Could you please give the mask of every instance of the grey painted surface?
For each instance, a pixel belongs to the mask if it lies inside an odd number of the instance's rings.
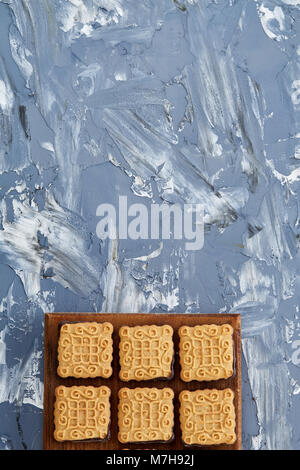
[[[151,312],[240,312],[243,317],[243,446],[247,449],[300,449],[299,290],[299,186],[300,182],[299,109],[300,102],[299,45],[299,0],[1,0],[0,5],[0,229],[0,448],[39,449],[42,445],[42,406],[43,312],[48,311]],[[100,241],[96,235],[96,207],[103,202],[117,204],[118,195],[127,195],[130,202],[200,203],[205,209],[205,242],[202,251],[186,251],[184,241],[136,240]]]

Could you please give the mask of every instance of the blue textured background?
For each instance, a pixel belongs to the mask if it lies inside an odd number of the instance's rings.
[[[42,403],[43,315],[44,311],[155,312],[240,312],[243,317],[243,446],[247,449],[300,449],[300,360],[296,349],[300,344],[299,195],[300,173],[299,115],[300,97],[299,0],[0,0],[0,418],[0,449],[39,449],[42,445]],[[96,207],[103,202],[117,203],[118,195],[127,195],[130,202],[201,203],[206,212],[205,247],[198,252],[185,251],[184,241],[100,241],[96,235]]]

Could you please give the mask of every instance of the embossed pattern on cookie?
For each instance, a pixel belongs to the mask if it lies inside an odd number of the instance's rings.
[[[180,327],[179,332],[180,341],[179,352],[181,371],[180,376],[183,381],[188,382],[193,380],[200,381],[208,381],[222,379],[227,379],[233,375],[233,338],[232,340],[233,328],[228,323],[221,325],[202,325],[192,327],[186,326]]]
[[[132,327],[126,326],[121,327],[119,331],[120,339],[119,349],[120,359],[120,371],[119,376],[121,380],[126,381],[135,380],[139,381],[160,378],[170,378],[172,375],[172,367],[174,355],[174,347],[172,338],[173,334],[173,330],[171,326],[167,325],[162,326],[150,325]]]
[[[159,389],[155,388],[137,388],[133,389],[123,388],[119,390],[118,420],[119,428],[118,439],[121,443],[138,442],[148,442],[159,441],[166,442],[171,440],[173,436],[174,416],[174,410],[173,403],[174,393],[172,389],[168,388]]]
[[[228,388],[224,390],[210,389],[212,390],[182,391],[179,396],[180,404],[180,425],[182,433],[182,440],[189,445],[208,445],[233,444],[236,440],[235,425],[235,410],[233,401],[234,397],[234,392]]]
[[[70,387],[60,386],[55,389],[55,394],[56,398],[54,412],[54,421],[55,425],[54,438],[58,441],[68,441],[92,439],[105,439],[108,435],[110,419],[110,389],[105,386],[98,387],[86,386],[76,386]]]
[[[83,322],[85,323],[71,323],[62,325],[60,332],[58,347],[58,366],[57,371],[58,375],[64,378],[71,376],[77,378],[98,377],[109,378],[112,374],[112,367],[111,367],[113,351],[113,343],[112,338],[113,326],[109,323]]]

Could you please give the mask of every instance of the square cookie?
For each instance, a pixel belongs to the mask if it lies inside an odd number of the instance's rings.
[[[110,389],[105,386],[98,387],[86,386],[75,386],[71,387],[59,386],[55,390],[56,401],[54,411],[54,422],[55,426],[54,437],[57,441],[68,441],[92,439],[105,439],[108,435],[110,420]]]
[[[179,396],[180,404],[180,425],[182,433],[182,439],[186,445],[209,445],[232,444],[236,441],[235,426],[235,410],[233,401],[234,397],[234,392],[228,388],[224,390],[218,390],[214,389],[210,390],[182,391]]]
[[[121,380],[126,381],[134,380],[139,381],[160,378],[171,378],[173,373],[172,369],[174,354],[174,347],[172,338],[173,334],[173,330],[171,326],[167,325],[162,326],[150,325],[132,327],[126,326],[121,327],[119,331],[120,339],[119,349],[120,361],[120,371],[119,376]]]
[[[159,441],[166,442],[171,440],[173,436],[174,416],[174,410],[173,403],[174,393],[172,389],[168,388],[159,389],[155,388],[137,388],[133,389],[125,388],[119,390],[118,420],[119,428],[118,439],[121,443],[140,442],[148,442]]]
[[[180,327],[179,332],[180,341],[179,348],[179,353],[181,369],[180,378],[187,383],[193,380],[200,381],[209,381],[230,378],[233,374],[233,338],[232,340],[233,328],[228,323],[221,325],[206,325],[190,327],[186,326]]]
[[[64,378],[71,376],[77,378],[98,377],[109,378],[112,374],[112,369],[111,365],[113,353],[113,344],[112,337],[113,327],[111,323],[81,322],[83,323],[71,323],[62,325],[60,332],[58,347],[58,365],[57,372],[59,376]]]

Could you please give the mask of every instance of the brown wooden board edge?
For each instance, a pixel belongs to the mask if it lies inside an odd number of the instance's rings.
[[[55,360],[51,355],[51,348],[49,334],[49,326],[51,321],[55,321],[58,327],[60,323],[67,321],[69,322],[88,321],[110,321],[113,325],[117,315],[120,318],[124,316],[124,323],[133,326],[139,324],[139,320],[143,324],[169,324],[172,326],[172,320],[176,317],[181,317],[186,320],[186,324],[191,324],[190,321],[195,325],[195,320],[201,319],[199,324],[212,323],[223,323],[230,320],[234,323],[235,363],[235,388],[236,429],[237,441],[231,446],[224,446],[182,447],[178,448],[191,451],[211,449],[218,450],[241,450],[242,446],[242,418],[241,373],[241,318],[240,314],[205,314],[195,313],[191,314],[167,313],[142,314],[124,313],[84,313],[63,312],[59,313],[46,313],[44,327],[44,408],[43,431],[43,448],[46,450],[55,449],[55,444],[49,446],[48,442],[49,434],[52,430],[49,425],[53,420],[53,416],[49,417],[45,411],[49,408],[50,392],[50,384],[49,367]],[[89,441],[78,443],[78,448],[85,449],[90,449]],[[148,447],[153,448],[169,450],[168,444],[164,444],[163,447],[149,444]],[[135,382],[130,386],[147,386],[147,382]],[[70,442],[65,448],[75,449],[74,443]],[[168,386],[168,381],[159,381],[160,385]],[[137,448],[129,444],[126,448]],[[122,386],[128,386],[128,384],[122,382]],[[114,346],[114,351],[119,348]],[[97,447],[97,451],[102,449]]]

